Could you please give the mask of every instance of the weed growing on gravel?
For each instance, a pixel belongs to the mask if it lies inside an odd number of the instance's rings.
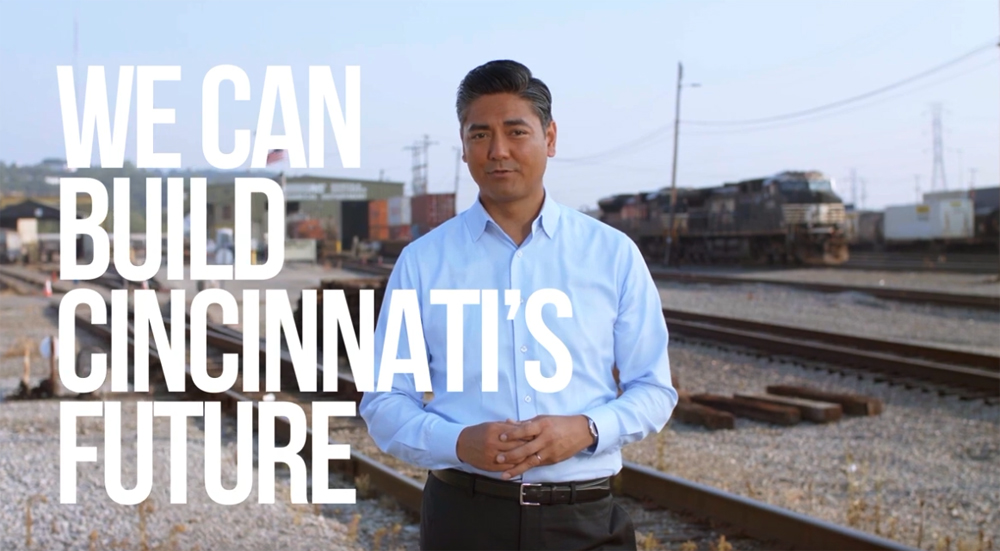
[[[371,488],[371,483],[369,475],[366,473],[355,477],[355,485],[357,492],[357,497],[361,499],[366,499],[370,496]]]
[[[680,551],[697,551],[697,544],[690,540],[684,542],[680,547]]]
[[[147,519],[150,514],[155,511],[154,504],[150,497],[141,502],[138,507],[139,523],[139,543],[141,551],[149,551],[147,532]]]
[[[710,547],[710,551],[733,551],[733,547],[730,543],[726,541],[725,535],[720,535],[718,542],[713,542]]]
[[[348,530],[347,537],[350,542],[355,542],[357,539],[359,526],[362,516],[359,514],[355,514],[352,519],[348,526]]]
[[[919,504],[919,519],[917,541],[916,547],[922,548],[924,533],[924,500],[920,497]]]
[[[637,548],[642,551],[652,551],[660,548],[661,544],[655,537],[654,533],[643,534],[642,532],[636,531],[636,536]]]
[[[372,550],[377,551],[381,549],[381,540],[385,535],[387,531],[386,527],[382,527],[375,532],[373,536],[373,541]]]
[[[26,547],[32,547],[32,529],[33,525],[32,508],[35,503],[39,502],[44,503],[48,502],[47,497],[41,494],[36,494],[28,498],[25,506],[26,516],[25,520],[26,534]]]
[[[659,432],[656,437],[656,469],[662,472],[666,472],[668,468],[668,465],[666,461],[666,454],[667,434],[670,429],[664,426],[664,429]]]

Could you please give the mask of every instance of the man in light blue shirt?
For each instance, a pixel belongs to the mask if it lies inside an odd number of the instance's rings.
[[[659,295],[639,250],[627,236],[597,220],[555,202],[542,184],[547,158],[555,155],[556,135],[549,89],[520,63],[495,60],[471,71],[459,87],[457,104],[464,159],[481,192],[472,207],[405,247],[390,277],[375,336],[376,381],[380,375],[393,290],[416,289],[425,351],[410,351],[405,327],[398,338],[398,358],[426,354],[434,397],[427,403],[414,375],[395,374],[390,391],[366,393],[359,409],[380,449],[431,471],[424,494],[421,541],[424,549],[539,548],[635,548],[635,532],[628,517],[611,499],[609,478],[622,468],[621,447],[662,429],[677,402],[667,355],[668,336]],[[570,360],[570,381],[558,392],[546,392],[538,377],[557,379]],[[461,361],[462,391],[449,391],[448,361]],[[441,305],[444,290],[466,289],[466,304]],[[568,303],[532,304],[537,297],[568,296]],[[461,339],[455,343],[457,328],[446,327],[459,319],[450,313],[461,312]],[[621,395],[611,370],[619,368]]]

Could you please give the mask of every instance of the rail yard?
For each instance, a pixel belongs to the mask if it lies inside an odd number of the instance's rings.
[[[641,549],[892,548],[993,549],[998,539],[1000,464],[1000,384],[999,309],[989,307],[1000,295],[995,279],[985,275],[830,269],[748,273],[671,271],[654,268],[671,337],[670,356],[682,401],[665,431],[625,448],[626,468],[616,480],[616,493],[635,520]],[[322,506],[289,504],[287,473],[276,480],[276,504],[258,506],[253,498],[236,507],[218,506],[205,497],[198,477],[189,480],[189,507],[171,507],[165,483],[140,507],[119,506],[105,496],[98,466],[80,466],[80,492],[88,513],[58,505],[58,401],[42,398],[19,400],[25,363],[29,365],[28,395],[50,375],[49,363],[37,355],[40,342],[55,332],[54,299],[75,284],[50,280],[51,269],[10,266],[0,272],[3,291],[0,437],[12,452],[3,456],[4,494],[20,498],[3,506],[4,547],[120,548],[144,545],[183,549],[224,547],[263,548],[283,544],[368,549],[417,548],[419,494],[426,474],[376,450],[359,418],[338,420],[330,429],[330,441],[352,445],[352,461],[341,462],[330,486],[358,488],[358,505]],[[303,289],[352,287],[384,277],[390,267],[343,257],[338,267],[291,263],[264,287],[286,289],[293,301]],[[222,352],[242,350],[240,327],[210,325],[210,357],[220,364]],[[150,396],[124,394],[123,439],[126,457],[135,450],[135,402]],[[204,462],[204,423],[189,422],[189,471],[199,473]],[[107,337],[81,323],[77,328],[78,350],[108,350]],[[235,471],[236,420],[228,419],[222,428],[225,464]],[[308,415],[312,400],[332,398],[289,389],[276,398],[300,403]],[[156,427],[154,462],[167,468],[166,424]],[[262,397],[232,391],[216,396],[184,396],[229,404]],[[101,442],[102,425],[82,421],[83,441]],[[338,399],[359,399],[349,379],[342,377]],[[234,293],[249,282],[224,282],[223,288]],[[54,298],[43,296],[47,278]]]

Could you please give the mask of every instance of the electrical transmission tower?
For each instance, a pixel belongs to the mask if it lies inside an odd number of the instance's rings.
[[[931,186],[932,191],[937,190],[939,179],[942,185],[942,189],[947,189],[947,183],[944,165],[943,150],[943,135],[941,122],[942,106],[939,102],[932,105],[933,119],[932,125],[933,129],[933,164]]]
[[[412,187],[414,196],[423,195],[427,194],[428,182],[428,150],[431,145],[436,145],[438,142],[431,142],[428,135],[424,135],[423,140],[414,142],[414,145],[403,148],[412,152]]]

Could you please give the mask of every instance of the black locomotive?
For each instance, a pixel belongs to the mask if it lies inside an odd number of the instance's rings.
[[[818,171],[794,172],[788,171],[769,177],[742,181],[709,188],[678,188],[671,230],[670,188],[648,193],[615,195],[599,201],[602,221],[623,231],[635,241],[646,258],[652,262],[687,263],[691,264],[733,262],[745,263],[835,265],[848,261],[848,246],[844,235],[845,209],[842,200],[835,192],[831,180]]]

